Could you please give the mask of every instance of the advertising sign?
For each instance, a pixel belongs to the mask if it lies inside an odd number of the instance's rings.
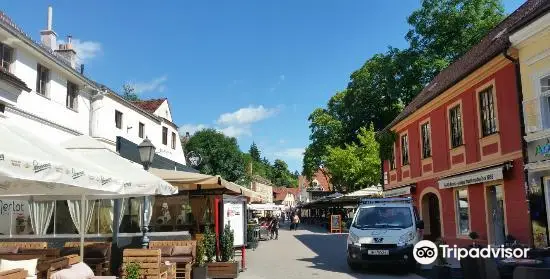
[[[0,227],[0,235],[9,235],[11,234],[16,235],[28,234],[32,231],[29,217],[29,213],[28,202],[23,200],[0,200],[0,224],[3,224]]]
[[[331,219],[330,217],[331,223],[330,221],[331,228],[331,232],[341,232],[342,228],[341,217],[340,215],[331,215]]]
[[[386,197],[395,197],[405,195],[410,195],[411,193],[411,186],[405,186],[407,187],[403,187],[394,189],[387,190],[383,192],[383,196]]]
[[[228,223],[233,231],[234,235],[234,247],[240,247],[246,244],[246,230],[245,213],[246,199],[243,197],[232,197],[224,196],[223,203],[223,229]]]
[[[550,159],[550,139],[548,138],[543,138],[545,139],[541,139],[528,143],[528,156],[529,162],[535,162]]]
[[[456,187],[487,182],[497,180],[503,179],[503,166],[491,168],[484,170],[478,171],[467,174],[461,175],[456,176],[439,180],[439,189],[451,188]]]

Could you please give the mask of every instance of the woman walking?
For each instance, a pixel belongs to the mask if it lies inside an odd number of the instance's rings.
[[[293,217],[292,223],[293,225],[294,230],[297,230],[298,228],[298,224],[300,221],[300,219],[297,213],[295,213]]]

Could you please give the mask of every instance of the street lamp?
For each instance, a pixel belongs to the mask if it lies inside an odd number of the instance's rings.
[[[138,145],[138,149],[140,157],[141,162],[145,170],[147,171],[151,165],[154,158],[155,152],[155,147],[147,137],[143,142]],[[148,228],[146,222],[147,217],[145,217],[149,215],[149,205],[150,201],[148,197],[144,195],[143,199],[142,222],[142,230],[143,234],[142,241],[142,248],[146,249],[148,248],[149,240],[147,233],[148,233]]]

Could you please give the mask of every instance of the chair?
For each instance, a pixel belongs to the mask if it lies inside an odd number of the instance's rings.
[[[161,258],[162,262],[168,261],[176,264],[176,279],[191,279],[191,274],[192,266],[195,261],[196,255],[196,248],[197,240],[177,240],[175,241],[152,241],[148,244],[150,249],[161,249]]]
[[[515,268],[513,275],[513,279],[546,279],[550,278],[550,268],[542,268],[530,267],[520,266]]]
[[[95,274],[99,276],[104,275],[110,275],[111,249],[111,242],[84,242],[84,257],[83,262],[85,263],[93,269]],[[61,255],[80,254],[80,242],[66,242]]]
[[[124,249],[123,254],[122,277],[124,279],[126,279],[126,265],[130,263],[137,263],[140,267],[142,276],[146,279],[167,279],[168,273],[167,266],[161,263],[161,249]]]
[[[1,272],[0,273],[0,279],[25,279],[27,276],[27,272],[25,269],[19,268],[18,269],[14,269]]]

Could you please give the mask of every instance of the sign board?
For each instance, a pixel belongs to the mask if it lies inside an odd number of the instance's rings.
[[[410,195],[411,193],[411,186],[405,186],[407,187],[402,187],[385,191],[383,192],[383,196],[386,197],[395,197],[405,195]]]
[[[3,224],[0,227],[0,235],[22,235],[29,234],[32,230],[29,217],[29,211],[28,202],[24,200],[0,200],[0,224]]]
[[[342,228],[341,217],[340,215],[331,215],[330,218],[331,233],[334,232],[341,232]]]
[[[550,138],[543,138],[545,139],[540,139],[535,141],[529,142],[527,147],[528,155],[529,162],[535,162],[550,159]]]
[[[234,247],[240,247],[246,244],[246,203],[246,198],[240,197],[224,196],[223,201],[223,227],[219,229],[223,230],[228,223],[233,231],[234,235]]]
[[[439,189],[444,189],[481,183],[503,179],[503,167],[501,166],[496,167],[465,174],[439,180]]]

